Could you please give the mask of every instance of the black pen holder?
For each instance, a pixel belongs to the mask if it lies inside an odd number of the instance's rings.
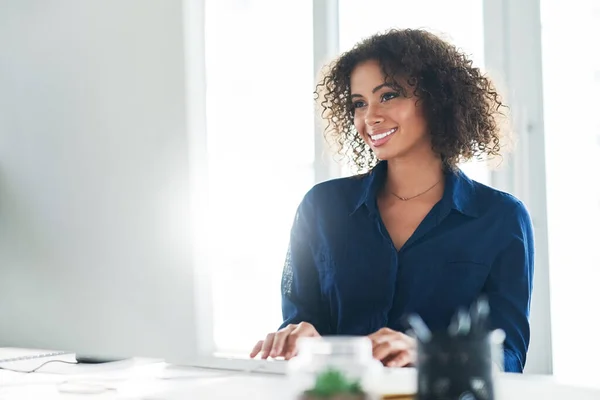
[[[417,399],[422,400],[494,400],[494,393],[492,371],[492,342],[490,334],[452,336],[444,332],[434,333],[427,342],[418,341],[417,369],[418,373],[418,392]]]

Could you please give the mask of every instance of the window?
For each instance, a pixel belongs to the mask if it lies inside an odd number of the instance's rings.
[[[271,0],[208,0],[205,11],[208,150],[209,154],[210,262],[213,271],[214,333],[217,350],[225,352],[248,352],[259,338],[278,327],[281,322],[280,279],[291,227],[296,208],[305,193],[314,184],[313,62],[312,1],[286,2]]]
[[[600,356],[600,351],[596,345],[599,326],[597,307],[600,302],[598,287],[600,280],[600,252],[598,254],[600,217],[600,128],[597,111],[600,107],[600,100],[597,95],[600,90],[600,57],[597,50],[600,33],[600,0],[561,2],[542,0],[541,7],[546,156],[548,224],[554,372],[560,379],[592,381],[597,378],[592,372],[598,371],[597,361]]]

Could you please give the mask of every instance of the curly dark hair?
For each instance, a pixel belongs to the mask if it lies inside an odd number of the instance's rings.
[[[478,68],[474,67],[472,61],[455,47],[428,31],[417,29],[394,29],[367,38],[343,54],[328,66],[321,81],[317,85],[315,94],[322,109],[321,115],[327,122],[324,136],[338,146],[338,154],[347,157],[357,171],[365,171],[373,167],[379,161],[354,127],[352,102],[350,98],[350,75],[357,65],[365,61],[374,60],[378,62],[387,83],[397,87],[402,86],[397,79],[402,79],[411,86],[419,101],[423,102],[424,115],[432,138],[432,148],[441,158],[445,168],[456,169],[459,162],[475,158],[482,159],[485,154],[491,157],[500,155],[500,118],[505,116],[501,110],[504,106],[494,85]]]

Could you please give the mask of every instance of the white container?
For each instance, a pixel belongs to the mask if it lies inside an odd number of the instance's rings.
[[[372,343],[367,337],[337,336],[338,337],[303,338],[298,341],[299,351],[297,356],[288,362],[287,373],[294,399],[311,400],[315,399],[324,400],[355,400],[372,399],[375,389],[383,368],[382,364],[372,357]],[[329,394],[333,388],[346,388],[342,393],[338,392]]]

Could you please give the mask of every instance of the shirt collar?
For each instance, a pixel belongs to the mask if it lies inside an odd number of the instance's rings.
[[[384,183],[387,175],[387,161],[381,161],[367,173],[362,176],[363,179],[361,183],[358,199],[353,209],[351,214],[354,214],[362,205],[366,206],[370,214],[377,213],[377,194]]]
[[[479,215],[478,211],[475,187],[473,181],[469,178],[459,169],[455,171],[446,171],[445,188],[443,197],[441,201],[442,213],[446,214],[452,209],[456,210],[468,216],[475,217]]]
[[[475,196],[475,190],[473,181],[469,178],[460,170],[446,172],[445,177],[445,188],[443,196],[440,202],[441,214],[445,216],[449,213],[452,208],[466,215],[474,217],[478,217],[478,211]],[[370,171],[364,175],[359,195],[351,214],[353,214],[363,205],[367,208],[370,214],[377,213],[377,195],[384,183],[387,175],[387,161],[381,161]]]

